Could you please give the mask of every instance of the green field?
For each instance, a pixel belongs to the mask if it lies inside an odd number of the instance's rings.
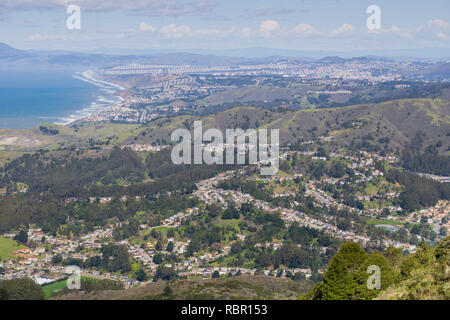
[[[67,287],[67,279],[63,279],[49,284],[42,285],[42,288],[44,292],[46,298],[49,298],[53,292],[63,289]],[[83,276],[81,276],[81,279],[91,279],[95,280],[97,279],[89,277]]]
[[[238,232],[240,231],[239,222],[241,222],[241,220],[237,219],[228,219],[224,220],[222,219],[218,219],[218,221],[215,225],[219,227],[222,227],[229,226],[233,228]]]
[[[44,292],[46,298],[49,298],[54,291],[57,291],[62,289],[66,287],[67,285],[67,284],[66,280],[61,280],[56,282],[55,282],[45,285],[42,286],[42,288]]]
[[[19,244],[15,241],[11,239],[0,236],[0,259],[9,259],[13,258],[12,253],[19,249],[24,248],[24,246]]]
[[[367,219],[367,223],[370,224],[381,224],[398,225],[404,225],[404,223],[399,221],[386,219],[377,219],[373,218],[371,219]]]

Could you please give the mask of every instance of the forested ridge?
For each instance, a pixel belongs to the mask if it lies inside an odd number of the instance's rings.
[[[439,149],[443,146],[441,140],[424,148],[424,141],[426,138],[426,134],[419,130],[414,137],[405,147],[402,153],[402,163],[405,168],[411,171],[415,172],[435,174],[445,176],[450,176],[450,155],[439,153]],[[446,137],[450,137],[450,132],[447,132]]]

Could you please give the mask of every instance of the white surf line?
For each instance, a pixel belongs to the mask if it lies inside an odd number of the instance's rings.
[[[125,88],[119,85],[96,79],[95,76],[95,72],[92,70],[89,70],[73,75],[73,78],[89,83],[96,86],[100,88],[100,90],[106,93],[107,97],[101,94],[88,106],[76,111],[72,114],[66,115],[68,116],[56,117],[61,121],[53,123],[63,125],[68,125],[76,121],[87,117],[112,107],[125,100],[123,97],[113,95],[119,90],[124,90]]]
[[[96,79],[95,76],[95,72],[92,70],[88,70],[81,73],[81,76],[77,76],[82,79],[79,79],[87,82],[91,81],[94,84],[101,87],[106,86],[116,88],[120,90],[124,90],[125,89],[123,86],[116,84],[100,80]]]
[[[126,90],[123,86],[116,84],[96,79],[95,76],[95,72],[92,70],[88,70],[81,73],[76,73],[73,77],[80,80],[94,85],[101,88],[101,90],[111,95],[113,95],[116,91],[121,90]],[[112,96],[119,100],[118,101],[118,102],[122,102],[126,99],[120,96]]]

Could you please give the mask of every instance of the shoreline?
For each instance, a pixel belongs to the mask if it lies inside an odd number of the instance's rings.
[[[83,72],[76,72],[72,77],[76,79],[93,85],[100,88],[100,93],[95,100],[91,102],[89,106],[83,108],[73,113],[63,117],[59,117],[57,118],[63,122],[58,121],[58,122],[53,121],[53,123],[60,125],[69,126],[86,118],[115,106],[125,100],[122,97],[115,95],[116,92],[125,89],[124,87],[116,84],[96,79],[94,70],[88,70]]]

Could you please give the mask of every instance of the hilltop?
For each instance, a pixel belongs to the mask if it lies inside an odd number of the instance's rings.
[[[446,152],[450,144],[448,137],[448,128],[450,124],[450,101],[439,99],[402,99],[376,104],[358,105],[346,107],[323,109],[313,109],[294,111],[284,109],[270,110],[248,106],[233,108],[213,115],[200,117],[192,116],[181,116],[160,119],[143,126],[139,135],[124,141],[128,143],[149,143],[159,140],[168,140],[173,129],[181,127],[191,129],[194,120],[203,120],[203,128],[218,128],[222,130],[229,128],[257,128],[280,129],[280,143],[285,144],[295,144],[317,139],[317,137],[328,137],[330,148],[336,148],[352,146],[370,151],[383,148],[394,151],[402,150],[406,145],[413,140],[418,131],[426,132],[425,146],[441,141],[439,152]]]

